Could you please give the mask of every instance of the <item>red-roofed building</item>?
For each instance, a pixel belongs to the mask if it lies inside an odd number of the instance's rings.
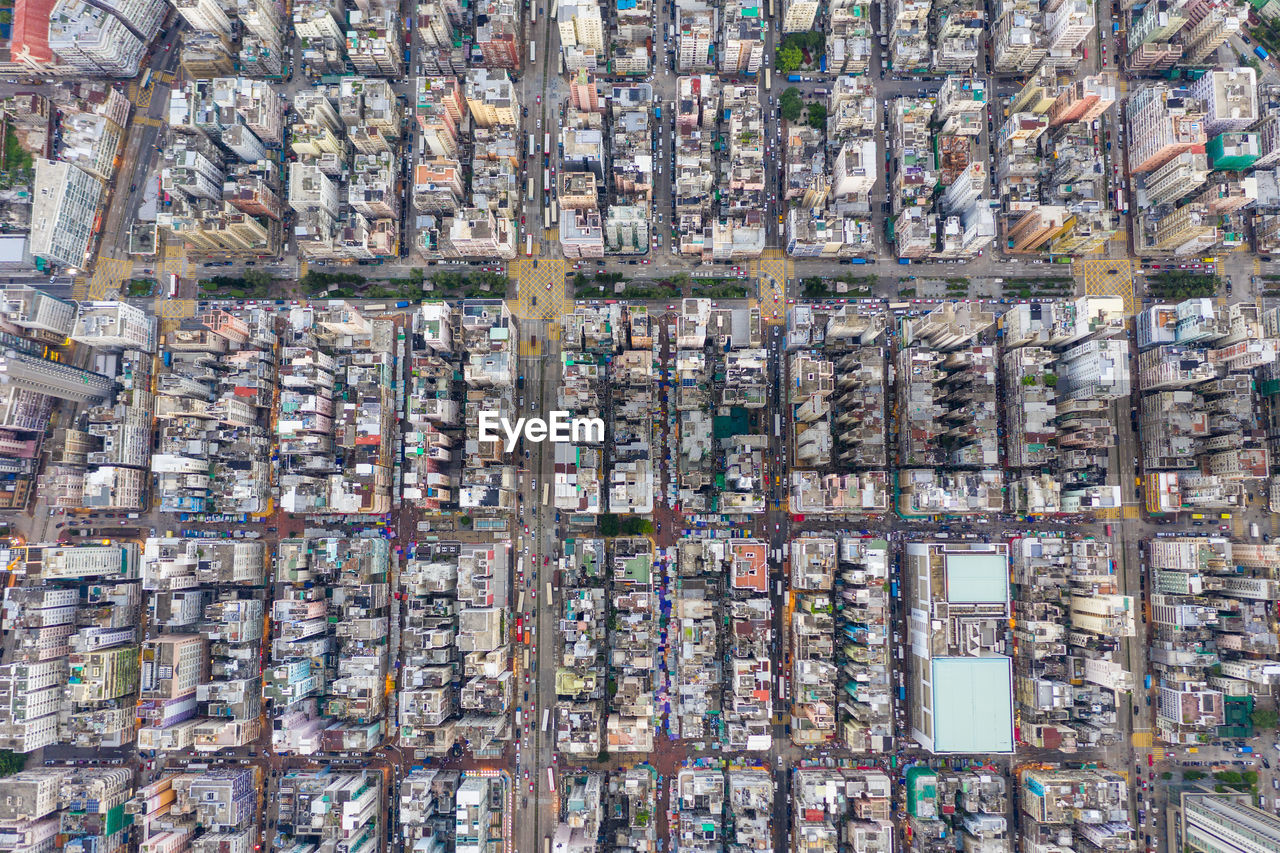
[[[765,543],[757,540],[737,540],[730,543],[731,561],[731,581],[733,589],[750,590],[761,593],[768,593],[767,547]]]
[[[53,54],[49,46],[49,24],[52,10],[57,0],[16,0],[13,12],[13,23],[11,43],[11,61],[37,68],[52,63]]]

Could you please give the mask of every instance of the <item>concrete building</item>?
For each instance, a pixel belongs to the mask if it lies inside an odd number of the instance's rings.
[[[1047,112],[1050,122],[1050,126],[1055,128],[1076,121],[1092,122],[1107,112],[1116,101],[1116,81],[1112,74],[1103,73],[1077,81],[1064,89],[1053,101]]]
[[[1206,183],[1209,173],[1207,155],[1188,152],[1182,152],[1145,176],[1143,187],[1147,204],[1153,206],[1175,202],[1196,192]]]
[[[1269,853],[1280,848],[1280,820],[1274,815],[1255,807],[1247,795],[1184,791],[1181,796],[1179,812],[1182,844],[1189,850],[1201,853]]]
[[[592,3],[579,3],[569,0],[558,5],[557,21],[561,44],[563,48],[579,47],[596,51],[598,55],[603,54],[606,44],[604,26],[599,5]]]
[[[94,4],[84,0],[58,0],[48,16],[48,46],[62,62],[85,74],[112,77],[132,77],[138,73],[148,45],[157,33],[161,22],[169,7],[163,0],[137,0],[133,2],[113,4]]]
[[[128,349],[154,354],[156,347],[156,319],[138,307],[122,302],[81,302],[77,313],[75,327],[70,337],[79,343],[94,347]]]
[[[1207,10],[1199,13],[1203,15],[1198,21],[1184,28],[1180,34],[1185,57],[1190,64],[1201,64],[1231,36],[1240,32],[1246,23],[1249,11],[1248,4],[1232,5],[1228,2],[1219,2],[1209,6]],[[1194,3],[1202,10],[1203,5]],[[1189,20],[1195,19],[1189,15]]]
[[[911,732],[916,741],[932,753],[1010,753],[1014,752],[1012,660],[1003,653],[1003,634],[1011,613],[1007,543],[907,543],[903,569],[903,582],[908,601],[908,677],[912,702],[909,711]]]
[[[194,29],[204,33],[213,33],[228,39],[231,35],[231,22],[218,0],[171,0],[172,4],[186,22]]]
[[[1257,79],[1254,69],[1247,66],[1223,71],[1211,71],[1189,86],[1190,94],[1205,104],[1205,135],[1210,138],[1226,131],[1240,131],[1250,128],[1259,118]]]
[[[479,127],[486,128],[498,126],[514,129],[519,125],[520,108],[515,89],[508,74],[504,70],[474,69],[467,73],[463,94],[474,121]]]
[[[69,163],[38,158],[36,162],[31,219],[31,254],[53,264],[74,270],[86,266],[89,256],[89,247],[102,190],[101,182],[83,170]]]
[[[82,403],[101,401],[110,394],[115,384],[112,378],[64,363],[50,360],[8,349],[0,358],[0,386],[8,385],[18,389]]]
[[[1038,251],[1061,232],[1070,215],[1069,209],[1059,206],[1041,205],[1022,215],[1006,234],[1006,244],[1009,250],[1015,252],[1023,252]]]
[[[1056,370],[1059,380],[1057,388],[1059,397],[1066,400],[1093,397],[1108,399],[1127,396],[1130,391],[1130,374],[1127,344],[1123,341],[1111,340],[1091,340],[1082,342],[1062,353]]]
[[[783,33],[806,32],[814,29],[814,23],[820,4],[817,0],[784,0],[783,9]]]
[[[1203,153],[1207,139],[1204,126],[1205,114],[1203,103],[1194,97],[1188,89],[1170,87],[1163,84],[1155,83],[1146,86],[1130,97],[1128,108],[1129,130],[1129,167],[1132,174],[1140,174],[1157,168],[1182,152]]]

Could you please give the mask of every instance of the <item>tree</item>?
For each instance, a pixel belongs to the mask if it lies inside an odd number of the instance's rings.
[[[776,53],[776,67],[779,72],[784,74],[793,72],[797,70],[801,67],[803,60],[802,52],[798,47],[792,46],[783,46],[778,49]]]
[[[598,516],[597,527],[599,532],[602,537],[615,537],[618,535],[619,521],[617,514],[605,513]]]
[[[1251,721],[1254,727],[1258,729],[1273,730],[1280,727],[1280,714],[1275,709],[1265,708],[1256,708],[1251,715]]]
[[[12,775],[22,770],[25,765],[27,758],[26,754],[20,754],[7,750],[0,750],[0,776],[7,776]]]
[[[779,100],[780,115],[785,121],[792,122],[798,120],[804,108],[804,103],[800,96],[799,90],[794,87],[790,87],[783,92]]]
[[[1206,773],[1196,770],[1187,770],[1183,772],[1183,777],[1184,781],[1196,781],[1206,777]]]
[[[1043,378],[1044,384],[1048,387],[1055,387],[1058,381],[1058,377],[1054,374],[1050,373],[1044,373]]]
[[[464,527],[470,527],[472,523],[472,517],[464,515],[459,518],[459,524]]]
[[[827,114],[827,110],[824,104],[815,102],[808,105],[808,124],[813,128],[817,130],[821,130],[825,129]]]
[[[252,269],[245,271],[243,275],[244,282],[254,289],[259,290],[266,291],[272,283],[272,278],[269,273],[262,270]]]

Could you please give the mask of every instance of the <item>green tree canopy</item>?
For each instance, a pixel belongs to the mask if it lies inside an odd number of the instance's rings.
[[[1256,708],[1251,715],[1251,721],[1254,727],[1258,729],[1274,730],[1280,726],[1280,714],[1275,709],[1267,708]]]
[[[250,287],[266,291],[272,283],[272,278],[270,274],[263,270],[255,269],[249,269],[244,272],[243,279]]]
[[[783,92],[779,100],[780,115],[785,121],[792,122],[798,120],[804,108],[804,104],[801,98],[799,90],[794,87],[790,87]]]
[[[801,51],[798,47],[790,46],[782,46],[776,52],[776,67],[779,73],[785,74],[794,72],[800,68],[803,61],[803,57]]]
[[[7,750],[0,750],[0,776],[7,776],[12,775],[20,771],[24,768],[27,758],[26,754],[20,754]]]
[[[827,114],[827,110],[824,104],[816,102],[808,104],[808,124],[813,128],[817,130],[821,130],[825,129]]]

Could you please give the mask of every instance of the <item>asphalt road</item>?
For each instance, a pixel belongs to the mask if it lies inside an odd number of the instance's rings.
[[[545,710],[554,718],[555,702],[556,642],[561,601],[557,589],[549,600],[545,592],[553,583],[553,574],[559,551],[559,538],[553,505],[542,502],[542,488],[553,481],[554,444],[544,442],[530,445],[529,458],[521,461],[516,556],[524,558],[524,579],[516,577],[513,565],[512,608],[523,591],[525,624],[535,626],[531,651],[532,671],[521,676],[517,689],[520,698],[528,688],[532,703],[522,701],[524,724],[514,733],[519,746],[519,763],[515,765],[515,814],[516,850],[540,850],[542,836],[552,835],[558,820],[556,795],[548,788],[544,768],[556,767],[554,744],[554,720],[545,733],[540,724]],[[534,320],[520,323],[518,343],[521,352],[532,354],[519,358],[519,375],[524,377],[523,405],[517,414],[523,417],[542,417],[556,406],[556,391],[559,386],[559,341],[548,336],[548,324]]]

